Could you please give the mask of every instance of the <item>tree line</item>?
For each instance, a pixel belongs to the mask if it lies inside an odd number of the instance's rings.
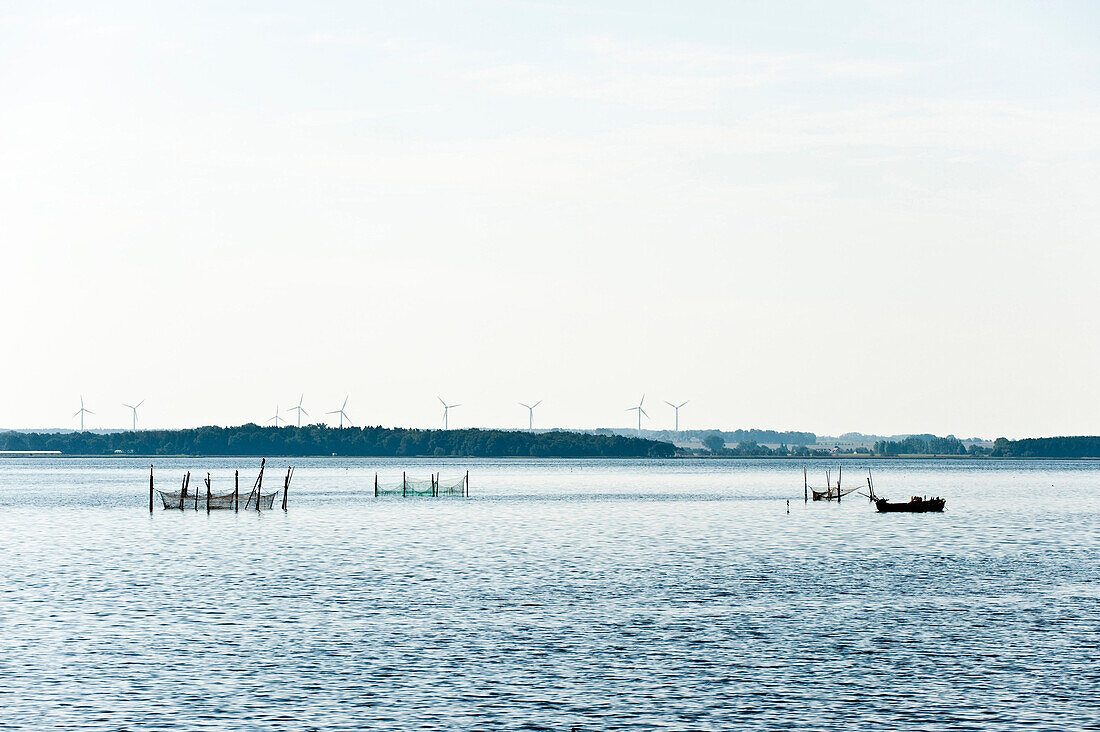
[[[676,452],[673,444],[634,437],[563,432],[542,433],[495,430],[430,430],[372,427],[335,428],[322,425],[275,427],[263,427],[252,423],[235,427],[210,426],[191,429],[135,431],[100,434],[88,432],[58,433],[0,432],[0,451],[55,450],[64,454],[95,455],[117,454],[222,456],[257,455],[389,457],[406,456],[457,457],[659,458],[670,457]]]
[[[960,455],[1017,458],[1100,458],[1100,437],[1092,436],[1037,438],[1027,438],[1013,441],[1002,437],[995,440],[991,448],[975,444],[967,445],[953,436],[939,437],[932,435],[914,435],[898,441],[883,440],[874,443],[873,452],[879,455]]]

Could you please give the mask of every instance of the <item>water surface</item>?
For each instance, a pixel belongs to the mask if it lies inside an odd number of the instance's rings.
[[[1100,465],[1084,462],[895,461],[872,463],[878,492],[900,501],[917,492],[949,499],[943,515],[877,515],[859,495],[838,504],[802,503],[801,463],[785,461],[467,461],[298,459],[287,512],[148,511],[147,460],[0,459],[0,726],[10,729],[349,730],[353,729],[560,730],[896,729],[1059,730],[1100,726],[1100,677],[1094,655],[1100,643]],[[373,498],[374,475],[398,481],[404,468],[412,477],[472,475],[470,499]],[[155,460],[158,486],[176,489],[183,470],[192,469],[192,488],[210,471],[216,492],[230,487],[235,467],[250,488],[258,459]],[[288,460],[271,460],[265,485],[279,485]],[[857,479],[856,463],[845,463],[846,482]],[[812,480],[827,463],[809,462]]]

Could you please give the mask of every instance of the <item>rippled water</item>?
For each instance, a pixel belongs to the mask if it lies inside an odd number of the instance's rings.
[[[147,461],[124,459],[0,460],[0,727],[11,729],[318,729],[601,730],[1080,729],[1100,725],[1100,521],[1100,466],[1089,462],[875,462],[876,490],[897,500],[922,492],[948,498],[944,515],[878,515],[857,495],[840,504],[802,503],[801,464],[782,461],[468,461],[298,460],[287,513],[147,511]],[[470,499],[373,499],[374,473],[393,481],[406,468],[416,477],[472,471]],[[176,488],[183,469],[213,474],[216,492],[240,466],[248,486],[258,460],[156,460],[158,486]],[[274,460],[267,480],[276,485],[287,460]]]

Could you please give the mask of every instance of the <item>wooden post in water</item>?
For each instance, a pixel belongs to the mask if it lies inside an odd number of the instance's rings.
[[[287,507],[287,498],[289,486],[293,469],[293,467],[288,467],[287,475],[284,484],[284,488],[282,502],[282,510],[286,511]]]
[[[234,483],[234,508],[235,514],[239,509],[239,470],[235,470]]]
[[[208,472],[205,482],[206,486],[206,510],[209,515],[210,510],[211,494],[211,482],[210,473]]]
[[[189,470],[185,475],[182,483],[179,507],[181,511],[184,509],[186,496],[187,492],[187,488],[189,484],[189,477],[190,475]]]
[[[469,497],[469,472],[467,469],[465,476],[465,497]]]
[[[808,502],[808,479],[806,467],[804,465],[804,502]]]
[[[841,501],[842,495],[841,496],[842,476],[842,464],[838,469],[837,499],[838,505]]]
[[[255,494],[255,507],[258,512],[260,509],[259,499],[262,491],[262,480],[266,463],[266,458],[262,458],[260,470],[253,487],[246,502],[246,510],[248,507],[248,501],[253,499],[253,494]]]
[[[150,467],[149,490],[149,512],[153,514],[154,483],[153,470],[153,466],[151,463]]]
[[[404,498],[406,495],[406,488],[407,484],[406,473],[407,472],[403,471],[403,492],[402,494]]]
[[[374,496],[378,498],[379,492],[378,479],[378,475],[376,471],[374,481]]]

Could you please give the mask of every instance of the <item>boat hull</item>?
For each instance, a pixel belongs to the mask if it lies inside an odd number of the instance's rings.
[[[942,512],[946,503],[945,499],[939,498],[928,499],[914,498],[907,502],[892,503],[884,499],[879,499],[875,501],[876,508],[880,512],[908,512],[912,513],[935,512]]]

